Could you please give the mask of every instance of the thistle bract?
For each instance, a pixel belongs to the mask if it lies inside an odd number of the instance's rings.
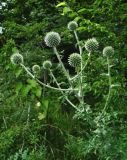
[[[17,53],[16,53],[12,55],[10,59],[11,59],[11,62],[15,65],[19,65],[23,63],[23,56],[21,54]]]
[[[32,67],[32,71],[35,73],[39,73],[40,71],[40,66],[39,65],[35,65]]]
[[[88,52],[93,52],[97,50],[99,45],[96,39],[94,38],[90,38],[92,39],[88,39],[85,44],[85,47]]]
[[[56,32],[51,32],[47,33],[47,34],[44,39],[45,42],[47,46],[51,47],[55,47],[58,46],[61,41],[60,35]]]
[[[43,62],[43,68],[48,70],[49,69],[53,66],[52,65],[51,61],[47,60]]]
[[[73,53],[69,56],[68,60],[69,64],[73,67],[77,67],[80,66],[81,62],[81,58],[80,54],[76,53]]]
[[[103,51],[103,55],[106,57],[111,57],[114,53],[114,48],[113,50],[112,46],[108,46],[104,48]]]
[[[76,29],[78,26],[77,22],[73,21],[72,21],[68,23],[68,29],[72,31],[76,30]]]

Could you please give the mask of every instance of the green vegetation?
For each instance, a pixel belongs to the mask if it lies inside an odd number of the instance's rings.
[[[127,16],[126,12],[127,4],[124,0],[115,1],[107,0],[100,0],[82,1],[70,0],[62,2],[58,1],[30,0],[3,0],[0,4],[1,23],[0,24],[0,119],[0,160],[95,160],[127,160],[127,155],[126,151],[127,147],[127,110],[126,85],[127,62],[126,58],[127,48],[126,40],[127,34]]]

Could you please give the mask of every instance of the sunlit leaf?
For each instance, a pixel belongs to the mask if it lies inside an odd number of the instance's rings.
[[[62,2],[60,3],[55,7],[65,6],[66,4],[66,2]]]
[[[41,120],[45,118],[46,116],[46,114],[44,113],[39,113],[38,115],[38,119]]]

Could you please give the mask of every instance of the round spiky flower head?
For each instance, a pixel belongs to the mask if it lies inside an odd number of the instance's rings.
[[[60,35],[56,32],[51,32],[47,33],[47,34],[44,39],[45,42],[47,46],[51,47],[55,47],[58,46],[61,41]]]
[[[73,21],[72,21],[68,23],[68,29],[72,31],[76,30],[76,29],[78,26],[77,22]]]
[[[38,65],[33,65],[32,70],[34,73],[39,73],[40,71],[40,66]]]
[[[77,67],[80,66],[81,62],[81,55],[77,53],[73,53],[69,56],[68,60],[69,64],[73,67]]]
[[[85,44],[85,47],[88,52],[93,52],[97,50],[99,45],[96,39],[94,38],[90,38],[92,39],[88,39]]]
[[[11,59],[11,62],[15,65],[19,65],[23,63],[23,56],[21,54],[17,53],[16,53],[12,55],[10,59]]]
[[[114,48],[113,50],[112,46],[108,46],[104,48],[103,51],[103,55],[107,57],[111,57],[114,53]]]
[[[53,66],[52,65],[51,61],[47,60],[43,62],[43,68],[48,70],[49,69]]]

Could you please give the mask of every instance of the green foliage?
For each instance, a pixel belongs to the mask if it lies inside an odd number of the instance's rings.
[[[29,154],[29,149],[23,150],[24,151],[20,150],[19,151],[15,153],[15,155],[9,157],[8,160],[19,160],[17,159],[26,160],[32,160],[36,159],[41,160],[45,160],[46,158],[46,150],[44,146],[42,146],[38,149],[40,150],[32,150]]]
[[[54,159],[73,160],[89,160],[93,159],[98,160],[127,160],[126,150],[127,146],[127,130],[126,123],[127,111],[126,106],[127,102],[126,97],[126,91],[127,67],[126,56],[127,46],[126,42],[127,32],[127,20],[126,11],[127,5],[125,1],[121,0],[117,1],[105,0],[78,1],[74,0],[63,1],[50,1],[38,0],[34,1],[28,0],[15,0],[11,1],[7,1],[7,5],[0,8],[1,20],[0,24],[3,28],[3,32],[0,36],[0,113],[0,159],[7,160],[25,159],[30,160],[50,160]],[[84,72],[84,85],[83,87],[86,110],[82,113],[73,110],[67,103],[64,98],[59,92],[50,90],[40,86],[35,80],[30,79],[28,75],[25,75],[23,70],[14,66],[10,63],[10,56],[18,50],[24,57],[24,62],[31,70],[33,65],[37,65],[42,66],[44,61],[51,58],[53,63],[52,69],[59,82],[64,82],[60,86],[67,88],[66,81],[62,73],[58,68],[56,58],[51,49],[47,48],[44,43],[43,39],[46,33],[52,30],[59,33],[62,38],[62,43],[58,49],[63,57],[62,61],[64,62],[70,73],[74,73],[72,68],[66,63],[70,54],[78,51],[76,43],[71,31],[67,30],[67,23],[74,20],[79,24],[77,31],[79,33],[80,45],[84,44],[86,39],[96,37],[100,44],[99,52],[95,52],[91,57],[91,61]],[[104,117],[97,124],[98,118],[98,114],[102,111],[107,97],[108,89],[108,80],[106,64],[106,60],[102,56],[102,47],[110,45],[115,48],[115,52],[111,60],[112,91],[108,110]],[[45,82],[55,86],[54,82],[51,81],[47,72],[41,68],[41,71],[39,79]],[[77,104],[77,99],[73,95],[69,97],[73,102]],[[84,50],[83,62],[86,62],[88,56]],[[77,88],[78,84],[74,82]]]

